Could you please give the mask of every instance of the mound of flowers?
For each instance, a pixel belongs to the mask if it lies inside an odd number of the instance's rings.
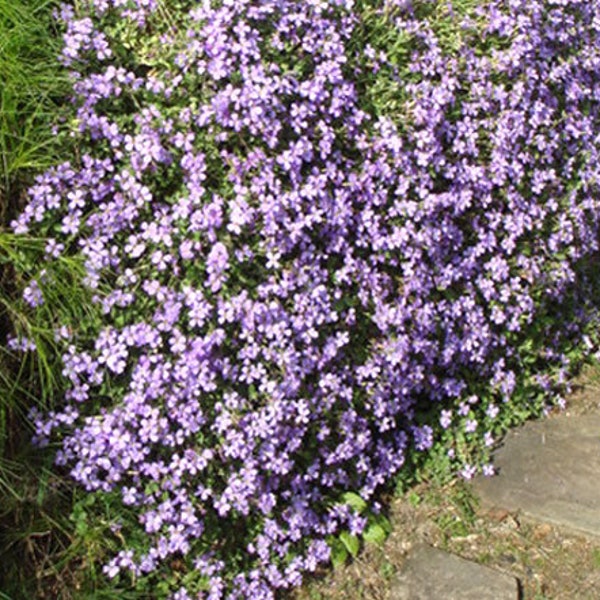
[[[38,443],[61,442],[57,459],[88,492],[113,498],[137,517],[121,526],[122,549],[104,566],[107,577],[152,582],[157,597],[267,600],[330,560],[332,540],[342,532],[359,537],[369,521],[357,498],[377,511],[376,493],[406,466],[407,457],[440,449],[450,468],[468,477],[487,466],[484,454],[471,457],[468,442],[482,439],[487,447],[515,413],[539,412],[569,366],[564,349],[582,338],[584,310],[568,323],[547,320],[575,301],[579,264],[598,250],[600,47],[600,3],[596,0],[514,0],[467,3],[470,10],[429,1],[393,2],[339,0],[87,0],[59,11],[65,29],[63,59],[73,78],[73,132],[81,154],[39,176],[14,231],[47,238],[43,272],[25,291],[32,308],[44,302],[53,262],[66,255],[83,255],[86,275],[81,285],[93,291],[102,325],[71,328],[55,323],[69,386],[58,408],[34,413]]]

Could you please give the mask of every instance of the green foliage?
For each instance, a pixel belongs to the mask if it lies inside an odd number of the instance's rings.
[[[364,73],[371,73],[358,83],[366,104],[373,114],[393,119],[401,130],[405,121],[410,118],[410,104],[406,85],[421,82],[421,75],[411,69],[411,56],[419,42],[414,34],[401,28],[390,26],[396,15],[404,8],[388,5],[384,8],[379,0],[362,0],[357,3],[357,8],[363,16],[362,31],[356,37],[356,51],[366,68]],[[476,52],[499,47],[507,41],[501,42],[491,37],[484,42],[479,34],[485,18],[476,10],[481,4],[480,0],[455,0],[451,3],[417,0],[411,3],[412,10],[439,38],[442,51],[456,58],[458,49],[466,42],[472,42]],[[469,18],[471,25],[467,29],[463,25],[465,18]],[[373,49],[373,56],[366,54],[365,47]]]
[[[391,525],[386,529],[383,524],[375,521],[367,526],[362,535],[363,538],[366,542],[378,545],[382,545],[385,541],[390,533]]]
[[[37,259],[43,251],[45,240],[16,237],[0,230],[0,325],[34,342],[37,353],[19,361],[5,346],[0,351],[0,588],[0,598],[53,598],[52,593],[81,599],[148,598],[162,590],[133,591],[112,586],[96,566],[120,544],[135,518],[113,499],[74,491],[51,467],[53,449],[33,454],[28,443],[27,411],[33,406],[49,406],[63,386],[53,324],[68,323],[74,335],[97,323],[97,309],[80,283],[85,271],[79,258],[62,256],[43,274]],[[22,192],[34,172],[71,155],[68,136],[51,134],[51,126],[60,118],[61,104],[68,90],[66,76],[56,60],[60,43],[49,16],[54,0],[0,0],[0,167],[0,215],[3,224],[18,208]],[[366,44],[387,55],[386,63],[358,85],[375,115],[393,115],[399,124],[407,115],[405,84],[419,80],[419,74],[409,71],[413,37],[386,24],[389,17],[378,8],[380,2],[362,1],[356,7],[365,14],[364,27],[354,52],[362,52]],[[573,313],[558,312],[548,305],[526,335],[513,340],[522,369],[521,380],[510,409],[497,422],[484,423],[496,436],[544,410],[550,400],[540,392],[534,378],[547,367],[540,352],[553,325],[573,320],[577,304],[574,291]],[[446,481],[452,476],[454,463],[448,453],[450,449],[460,461],[481,464],[491,451],[477,435],[464,435],[462,422],[447,430],[438,425],[434,432],[435,443],[428,453],[411,453],[396,485],[401,494],[418,480]],[[348,490],[339,500],[368,521],[360,537],[347,531],[329,539],[333,566],[340,566],[359,553],[362,542],[382,545],[392,530],[386,515],[370,511],[368,503],[356,493]],[[449,13],[445,3],[415,1],[415,9],[445,41],[444,49],[451,52],[466,35],[476,37],[476,27],[465,31],[456,25],[465,15],[474,15],[478,0],[454,1],[454,14]],[[449,536],[462,533],[473,514],[472,499],[462,490],[453,496],[458,515],[439,523]],[[137,28],[122,34],[131,36],[131,47],[141,43],[147,69],[161,65],[161,55],[154,50],[159,36],[141,38]],[[45,303],[34,313],[19,298],[19,292],[31,280],[38,281]],[[582,265],[581,284],[589,287],[587,297],[599,296],[600,278],[594,265]],[[201,589],[203,580],[184,568],[173,576]],[[583,351],[575,345],[567,351],[573,371],[583,359]],[[494,390],[481,390],[480,401],[488,405],[499,400]],[[408,499],[415,507],[422,501],[416,492],[410,492]],[[422,423],[432,423],[431,414],[422,414]],[[165,27],[169,26],[171,15],[165,10]],[[250,399],[258,392],[250,385]],[[128,109],[124,99],[123,118]]]
[[[442,531],[445,538],[467,536],[475,522],[477,502],[469,488],[462,482],[458,482],[455,486],[445,488],[446,492],[445,501],[449,503],[449,510],[440,514],[436,519],[438,525]]]
[[[82,563],[73,524],[69,519],[73,497],[71,485],[52,467],[54,448],[32,449],[30,442],[31,430],[26,416],[32,407],[48,406],[61,388],[61,367],[58,363],[53,328],[56,319],[67,317],[74,327],[84,326],[92,317],[93,309],[88,297],[83,297],[79,284],[82,272],[80,260],[62,258],[52,265],[51,272],[41,273],[38,263],[46,241],[12,236],[5,228],[22,206],[26,189],[37,171],[72,157],[73,149],[67,138],[51,128],[60,121],[61,106],[70,90],[66,72],[57,61],[62,39],[53,26],[52,10],[60,4],[55,0],[0,0],[0,330],[3,334],[0,350],[0,590],[0,598],[14,600],[25,598],[74,598],[78,584],[74,578],[75,566]],[[45,301],[41,312],[33,313],[20,297],[22,290],[32,279],[40,282]],[[8,334],[25,337],[35,343],[38,352],[18,357],[5,345]]]
[[[383,513],[373,511],[365,500],[357,493],[349,491],[342,494],[340,499],[341,503],[351,508],[354,513],[366,518],[366,526],[360,535],[356,535],[347,531],[343,531],[337,536],[330,536],[328,542],[331,549],[331,562],[335,568],[345,564],[349,559],[357,556],[361,547],[361,542],[382,546],[393,529],[390,521]]]
[[[48,405],[54,394],[63,388],[57,338],[55,330],[57,323],[64,323],[72,335],[76,335],[97,323],[99,309],[91,300],[91,294],[80,284],[84,273],[82,260],[77,257],[62,256],[41,271],[38,266],[44,249],[44,240],[31,238],[0,232],[0,267],[12,271],[11,289],[0,289],[0,319],[10,324],[13,334],[18,338],[26,338],[35,344],[36,352],[19,359],[4,345],[0,351],[0,364],[5,365],[7,369],[0,371],[0,388],[4,391],[0,403],[3,410],[16,410],[22,415],[32,406],[31,401],[35,395],[35,405]],[[37,282],[43,295],[43,303],[33,311],[20,297],[20,293],[32,280]],[[0,443],[2,437],[0,428]]]
[[[3,457],[0,461],[0,588],[13,600],[24,598],[51,598],[51,591],[58,581],[65,581],[70,575],[65,569],[64,560],[71,542],[71,532],[65,507],[69,507],[70,497],[63,480],[51,471],[52,452],[34,450],[24,444],[18,450],[14,459]]]
[[[357,556],[360,546],[359,538],[357,536],[346,531],[342,531],[339,538],[345,548],[350,556],[355,557]]]
[[[346,547],[339,537],[332,537],[328,540],[331,550],[331,561],[334,568],[338,568],[344,565],[347,561],[349,556],[348,551]]]
[[[350,506],[355,512],[359,514],[363,514],[368,507],[367,502],[358,494],[354,492],[346,492],[341,496],[341,500],[343,504]]]
[[[54,164],[59,156],[68,156],[67,140],[62,136],[53,135],[51,128],[59,116],[61,105],[69,91],[67,74],[57,61],[62,40],[53,26],[51,10],[59,4],[54,0],[0,0],[0,115],[0,214],[3,222],[13,216],[25,185],[34,172]]]

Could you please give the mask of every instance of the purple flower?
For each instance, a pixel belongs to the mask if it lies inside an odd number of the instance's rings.
[[[44,303],[44,297],[42,291],[39,286],[38,282],[36,280],[32,280],[29,285],[24,288],[23,293],[23,299],[32,307],[38,307]]]
[[[339,502],[351,490],[372,504],[381,486],[411,464],[410,453],[429,451],[441,432],[452,467],[467,479],[490,465],[464,464],[465,452],[490,447],[524,389],[554,394],[567,372],[562,346],[577,344],[590,321],[592,306],[578,297],[582,263],[598,251],[598,96],[600,36],[589,1],[573,0],[565,12],[546,0],[506,3],[493,0],[464,17],[457,11],[447,13],[461,35],[450,45],[426,11],[414,11],[409,3],[388,3],[377,17],[386,44],[371,35],[367,13],[351,1],[301,2],[286,0],[206,2],[173,11],[166,20],[156,0],[98,0],[58,11],[64,34],[63,62],[72,72],[72,100],[67,121],[79,154],[37,177],[13,230],[46,240],[39,273],[75,259],[84,265],[80,285],[92,295],[96,318],[76,327],[58,312],[49,325],[61,354],[66,388],[54,412],[32,414],[38,442],[58,441],[58,460],[85,489],[119,498],[138,519],[134,552],[128,538],[103,569],[110,578],[128,574],[151,587],[177,556],[189,570],[189,590],[171,578],[171,598],[187,598],[202,582],[210,599],[272,598],[330,559],[328,536],[365,528],[365,513]],[[52,280],[27,274],[24,295],[28,311],[49,312]],[[582,306],[566,328],[552,325],[547,313]],[[8,342],[10,349],[29,349],[26,336]]]

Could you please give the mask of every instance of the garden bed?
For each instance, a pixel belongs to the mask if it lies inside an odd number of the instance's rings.
[[[72,101],[55,131],[73,144],[73,156],[42,171],[28,191],[28,203],[3,236],[3,248],[22,284],[21,314],[6,347],[44,365],[58,392],[31,404],[34,444],[55,453],[57,471],[70,475],[76,486],[72,515],[76,537],[88,560],[104,565],[91,586],[145,597],[270,599],[301,584],[304,575],[357,554],[363,543],[382,543],[390,529],[383,501],[390,488],[404,489],[433,471],[440,477],[494,474],[489,452],[506,429],[562,404],[568,377],[597,346],[598,139],[600,85],[600,4],[594,1],[474,2],[235,1],[216,2],[95,0],[63,5],[56,14],[63,30],[62,64],[71,76]]]

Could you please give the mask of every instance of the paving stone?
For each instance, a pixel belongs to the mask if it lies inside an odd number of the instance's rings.
[[[473,485],[484,505],[500,507],[513,511],[519,511],[528,516],[589,535],[600,536],[600,414],[592,413],[579,416],[560,415],[539,421],[534,421],[508,434],[502,447],[496,452],[494,461],[499,470],[499,475],[489,478],[476,478]]]
[[[424,544],[420,544],[411,551],[401,571],[394,580],[388,600],[518,600],[519,593],[517,580],[513,577],[478,564],[458,557]]]

